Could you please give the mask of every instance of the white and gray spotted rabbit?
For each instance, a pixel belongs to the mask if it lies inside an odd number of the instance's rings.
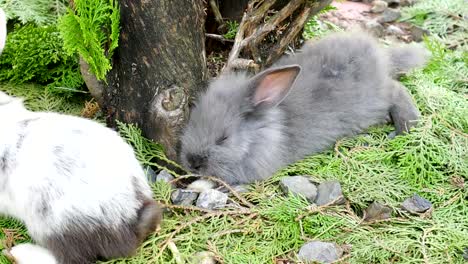
[[[154,200],[144,172],[136,158],[132,148],[115,132],[91,120],[53,113],[32,112],[25,109],[21,99],[12,97],[0,91],[0,214],[14,217],[24,222],[31,237],[37,244],[21,244],[15,246],[6,254],[14,259],[17,264],[31,264],[35,263],[48,264],[75,264],[92,263],[99,259],[107,259],[132,255],[150,232],[154,231],[162,217],[161,211]]]
[[[267,178],[280,168],[308,155],[322,151],[330,147],[340,138],[362,132],[373,125],[386,122],[391,118],[398,133],[407,132],[419,117],[419,112],[405,88],[395,80],[396,75],[424,64],[426,57],[425,49],[409,46],[385,49],[379,47],[375,40],[363,33],[352,33],[337,33],[306,45],[301,52],[293,56],[285,57],[270,68],[252,77],[242,73],[230,73],[224,74],[210,84],[206,93],[199,98],[191,112],[190,119],[181,138],[180,160],[185,167],[199,174],[213,175],[233,184],[246,183]]]

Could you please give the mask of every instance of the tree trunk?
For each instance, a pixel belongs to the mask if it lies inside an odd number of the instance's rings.
[[[206,78],[206,63],[204,41],[204,3],[200,0],[180,0],[176,1],[166,0],[151,1],[145,0],[121,0],[121,30],[119,47],[113,58],[113,68],[108,76],[108,84],[105,90],[102,108],[107,115],[109,126],[115,126],[116,120],[137,124],[142,130],[145,136],[164,145],[167,155],[171,158],[175,158],[178,136],[188,114],[188,104],[191,99],[203,85]]]

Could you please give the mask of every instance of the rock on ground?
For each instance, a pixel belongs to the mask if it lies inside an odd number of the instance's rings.
[[[169,172],[165,170],[161,170],[156,177],[156,181],[163,181],[168,183],[173,180],[174,180],[174,176],[169,173]]]
[[[378,22],[383,23],[393,22],[400,18],[401,16],[401,14],[399,10],[397,9],[388,8],[381,14],[377,20]]]
[[[387,2],[380,0],[376,0],[371,4],[373,5],[370,11],[373,13],[380,13],[384,12],[387,8],[388,6]]]
[[[417,26],[413,25],[412,26],[410,29],[410,32],[413,40],[417,42],[421,42],[423,39],[423,37],[429,35],[429,31]]]
[[[171,195],[171,199],[173,203],[173,204],[187,206],[192,205],[199,195],[198,196],[198,192],[190,190],[178,189],[176,189]]]
[[[366,30],[376,37],[380,37],[384,35],[384,27],[378,22],[374,20],[373,20],[366,22],[365,25]]]
[[[214,182],[207,179],[200,179],[193,182],[187,186],[187,189],[194,190],[200,192],[206,191],[207,190],[212,189],[216,187],[216,185]]]
[[[406,199],[402,204],[402,208],[407,211],[411,213],[423,213],[430,209],[432,207],[432,203],[416,194],[415,194],[411,197]]]
[[[291,193],[295,195],[301,195],[305,197],[310,203],[313,203],[317,195],[317,190],[316,186],[309,181],[309,179],[303,176],[288,176],[290,177],[285,177],[280,180],[280,187],[286,194]]]
[[[345,200],[343,196],[340,183],[337,181],[325,181],[327,182],[322,182],[318,187],[317,192],[317,196],[315,200],[315,203],[320,206],[323,205],[330,203],[334,201],[333,205],[340,204],[341,204],[345,202]]]
[[[299,259],[304,262],[309,263],[315,262],[324,263],[331,263],[340,259],[343,253],[343,249],[334,243],[318,241],[312,241],[303,245],[300,250],[298,254]]]
[[[226,205],[228,197],[227,194],[221,192],[216,190],[211,189],[209,190],[203,191],[199,196],[196,203],[196,206],[201,208],[210,209],[216,209],[224,207]]]
[[[392,209],[389,207],[381,204],[377,202],[373,202],[365,211],[366,215],[364,220],[367,221],[382,220],[387,219],[391,217]]]
[[[155,182],[157,177],[157,176],[156,172],[151,168],[152,167],[146,166],[144,169],[145,174],[149,182]]]
[[[405,34],[404,31],[397,26],[393,25],[389,25],[386,30],[387,34],[389,34],[397,36],[401,36]]]

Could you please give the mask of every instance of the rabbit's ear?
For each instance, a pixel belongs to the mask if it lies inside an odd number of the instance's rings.
[[[2,9],[0,7],[0,55],[5,45],[7,34],[7,19],[6,15]]]
[[[250,89],[251,93],[249,95],[251,101],[256,108],[265,109],[271,108],[277,106],[289,93],[301,69],[300,65],[289,65],[278,68],[269,69],[264,71],[253,77],[250,84],[251,85]]]

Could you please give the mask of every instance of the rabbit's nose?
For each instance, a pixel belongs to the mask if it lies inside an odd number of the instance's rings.
[[[202,168],[206,166],[207,158],[208,157],[200,155],[194,154],[188,154],[187,157],[188,163],[189,161],[190,166],[193,170],[198,171]]]

